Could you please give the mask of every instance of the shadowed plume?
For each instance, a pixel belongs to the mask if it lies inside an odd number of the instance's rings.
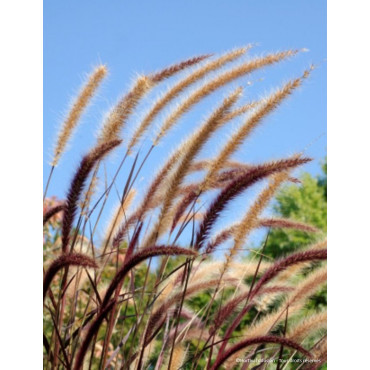
[[[90,151],[81,161],[79,167],[72,180],[67,196],[64,210],[62,230],[62,249],[63,253],[66,253],[68,249],[68,245],[74,219],[77,211],[78,203],[80,197],[87,179],[95,164],[105,156],[109,152],[120,144],[122,140],[114,140],[110,142],[104,143]]]
[[[51,264],[46,272],[44,277],[43,288],[43,299],[45,299],[48,290],[52,280],[59,271],[63,268],[69,266],[77,266],[84,267],[97,268],[97,265],[93,259],[88,256],[76,253],[71,253],[73,254],[62,255],[55,259]]]
[[[200,249],[208,236],[212,227],[227,204],[248,187],[260,180],[275,173],[299,166],[311,160],[308,158],[300,158],[294,157],[292,158],[278,161],[256,166],[250,169],[247,173],[242,175],[237,178],[219,194],[209,207],[201,224],[198,230],[196,238],[196,249]]]

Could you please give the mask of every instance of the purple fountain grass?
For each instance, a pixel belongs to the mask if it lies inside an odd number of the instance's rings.
[[[168,255],[166,256],[175,256],[179,255],[194,256],[198,255],[195,251],[188,249],[178,247],[174,246],[166,246],[162,245],[160,246],[153,246],[140,251],[130,257],[116,274],[112,280],[107,290],[104,298],[102,302],[102,307],[105,307],[108,303],[113,293],[119,284],[125,277],[130,270],[137,265],[147,259],[152,257]]]
[[[78,206],[78,202],[87,179],[95,164],[107,154],[121,143],[121,140],[114,140],[103,144],[102,144],[92,150],[83,158],[75,175],[72,181],[68,192],[64,210],[62,232],[62,249],[63,253],[68,253],[68,246],[70,238],[70,234]]]
[[[181,192],[183,196],[177,207],[173,220],[171,231],[172,232],[187,209],[199,196],[202,183],[191,184],[185,187]],[[296,221],[283,219],[265,219],[258,225],[262,227],[290,228],[308,232],[317,232],[318,230],[312,226]],[[224,171],[217,175],[216,179],[208,187],[210,191],[216,188],[222,188],[228,185],[229,182],[234,180],[236,176],[239,176],[251,170],[251,166],[242,166]],[[289,181],[297,182],[295,178],[289,177]],[[224,241],[232,234],[230,232],[229,235]]]
[[[273,162],[255,166],[246,173],[237,178],[217,196],[208,209],[200,226],[197,233],[195,245],[197,250],[201,249],[209,235],[211,229],[214,224],[223,210],[228,204],[232,200],[248,187],[254,184],[260,180],[275,173],[294,168],[311,160],[308,158],[303,158],[294,157],[287,159]]]
[[[87,82],[76,98],[67,116],[64,121],[60,131],[58,137],[54,150],[54,154],[52,164],[53,168],[57,165],[66,148],[67,144],[76,128],[77,125],[81,117],[107,73],[107,69],[105,65],[99,65],[94,69]]]
[[[46,272],[44,277],[43,288],[43,299],[45,299],[47,292],[52,281],[55,276],[59,271],[65,267],[70,266],[77,266],[84,267],[97,268],[96,262],[90,257],[82,254],[76,253],[69,254],[64,254],[55,259],[51,264]]]
[[[201,160],[197,160],[193,162],[189,169],[190,172],[204,171],[208,169],[212,164],[212,160],[210,159],[205,159]],[[228,169],[246,169],[250,168],[250,165],[237,161],[231,160],[229,160],[224,162],[223,168]]]
[[[191,250],[173,246],[154,246],[138,252],[128,259],[114,277],[108,287],[101,305],[100,311],[99,313],[89,328],[85,338],[79,350],[74,368],[76,370],[80,369],[81,367],[89,345],[92,339],[97,332],[103,320],[113,308],[115,300],[111,300],[111,297],[118,286],[130,270],[140,263],[149,258],[166,255],[172,256],[179,255],[196,256],[196,252]]]
[[[180,146],[182,149],[182,154],[178,165],[168,179],[165,185],[166,193],[161,208],[157,223],[155,225],[146,240],[145,245],[150,245],[155,241],[157,236],[164,232],[167,228],[171,227],[171,211],[173,207],[173,203],[174,199],[178,193],[179,188],[183,180],[187,175],[189,166],[190,166],[193,160],[213,134],[222,126],[222,120],[236,102],[240,97],[242,93],[242,88],[239,87],[226,96],[221,103],[211,114],[199,128]]]
[[[185,194],[179,203],[176,209],[172,224],[171,231],[172,232],[178,223],[180,219],[190,204],[191,204],[198,198],[199,194],[201,183],[196,184],[191,184],[181,191],[182,194]],[[235,177],[244,173],[249,170],[244,168],[237,168],[233,169],[224,171],[217,175],[215,180],[209,185],[209,189],[212,190],[216,188],[222,188],[228,185],[229,182],[235,179]]]
[[[261,337],[257,337],[244,340],[236,344],[229,349],[218,359],[214,363],[211,368],[211,370],[216,370],[220,368],[225,361],[235,353],[249,346],[257,344],[265,344],[269,343],[276,344],[280,344],[293,349],[301,353],[308,358],[312,358],[312,354],[297,343],[289,339],[281,337],[273,336],[263,336]]]
[[[251,293],[250,298],[252,299],[259,291],[264,285],[272,279],[279,273],[284,270],[289,266],[297,264],[301,262],[311,261],[326,260],[327,258],[327,249],[322,249],[320,250],[309,250],[293,254],[277,262],[267,270],[265,272],[258,281],[256,285]]]
[[[282,218],[266,218],[258,220],[257,225],[257,226],[261,227],[276,228],[295,229],[294,230],[312,233],[317,233],[319,230],[315,227],[311,225],[294,220]]]
[[[300,231],[314,233],[318,232],[317,228],[311,225],[294,220],[282,218],[265,218],[257,220],[256,227],[279,228],[298,230]],[[213,253],[218,246],[226,241],[231,238],[238,225],[236,224],[221,231],[206,245],[205,250],[205,254],[209,254]]]
[[[63,210],[64,210],[65,205],[63,204],[59,204],[61,205],[57,205],[51,208],[47,211],[44,213],[43,218],[43,225],[45,225],[49,220],[51,218],[55,215]]]
[[[158,72],[148,75],[148,78],[154,83],[158,83],[163,81],[163,80],[171,77],[177,73],[187,68],[199,63],[204,60],[208,58],[212,57],[213,54],[203,54],[205,55],[200,55],[183,61],[172,65],[163,69]]]
[[[187,88],[196,82],[210,72],[219,69],[225,64],[230,62],[242,55],[247,51],[248,47],[229,52],[225,55],[210,61],[201,66],[176,83],[161,97],[157,100],[142,120],[140,124],[137,128],[128,146],[128,150],[131,151],[141,137],[161,111],[169,104],[173,102],[173,100]],[[163,135],[166,133],[162,131]]]
[[[326,361],[326,343],[318,348],[302,348],[302,339],[305,335],[317,339],[325,325],[326,315],[311,315],[309,320],[300,320],[308,299],[326,283],[326,265],[320,267],[303,279],[299,280],[307,267],[327,258],[326,246],[322,242],[279,260],[263,261],[263,247],[258,262],[235,262],[231,259],[237,252],[247,248],[246,242],[250,232],[258,228],[298,230],[305,233],[322,232],[298,220],[271,217],[263,218],[263,211],[283,181],[300,182],[289,173],[309,161],[302,153],[278,160],[258,164],[235,161],[232,157],[254,130],[309,77],[312,67],[299,77],[290,80],[265,98],[242,100],[241,88],[235,89],[239,79],[261,69],[288,59],[297,54],[298,50],[277,52],[236,62],[249,50],[248,46],[214,57],[210,54],[195,56],[149,74],[136,76],[131,87],[108,113],[97,136],[97,145],[83,157],[72,179],[63,204],[51,200],[52,207],[44,208],[44,257],[48,259],[44,276],[44,355],[45,367],[55,369],[62,367],[75,370],[86,368],[190,368],[194,370],[200,367],[214,369],[234,367],[235,358],[247,351],[253,356],[283,359],[287,353],[282,348],[291,349],[308,358],[312,355]],[[148,182],[148,187],[141,193],[142,186],[138,183],[155,152],[160,149],[157,145],[190,111],[212,94],[231,83],[235,84],[215,109],[165,158],[164,163]],[[211,233],[227,207],[253,185],[264,180],[271,180],[241,218],[215,235]],[[127,141],[125,152],[115,171],[106,170],[104,189],[95,202],[91,197],[94,180],[102,178],[100,164],[108,153],[121,143],[120,135],[135,114],[141,117]],[[244,116],[241,125],[226,138],[221,135],[220,152],[209,158],[201,157],[204,147],[218,130],[232,120]],[[159,84],[179,73],[179,77],[150,104],[147,112],[141,112],[143,99]],[[105,229],[101,230],[106,204],[115,191],[119,201],[119,207]],[[232,237],[235,242],[224,260],[205,262],[216,249]],[[278,336],[271,334],[282,322],[287,306],[290,314],[286,316],[284,332]],[[251,326],[240,325],[248,312],[251,317]],[[76,253],[78,248],[91,251],[92,256]],[[264,354],[257,352],[259,345],[264,345]],[[157,132],[151,127],[159,121]],[[190,346],[197,340],[195,352]],[[250,285],[245,281],[253,277]],[[100,72],[103,78],[105,66]],[[91,177],[91,186],[86,185]]]
[[[168,168],[164,168],[157,176],[146,193],[145,197],[139,209],[129,216],[128,219],[123,222],[113,239],[113,243],[114,247],[118,247],[126,235],[129,229],[136,225],[139,220],[143,221],[145,213],[161,204],[161,198],[157,202],[155,195],[160,185],[166,177]],[[171,231],[173,231],[187,207],[194,201],[199,193],[199,184],[189,184],[191,185],[186,185],[178,192],[181,194],[185,194],[177,207],[175,215],[173,219]],[[245,172],[250,166],[242,165],[237,162],[229,162],[225,165],[235,166],[239,167],[221,172],[216,178],[210,186],[211,189],[218,188],[226,186],[228,182],[232,180],[234,176]],[[204,163],[196,164],[196,166],[189,170],[194,171],[204,167]]]

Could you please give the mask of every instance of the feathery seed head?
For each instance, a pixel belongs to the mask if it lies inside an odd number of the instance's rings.
[[[54,150],[54,154],[52,162],[52,166],[56,166],[65,150],[66,146],[82,115],[99,86],[101,82],[107,73],[107,68],[103,65],[99,65],[92,73],[89,77],[87,83],[83,87],[73,103],[73,104],[62,125]]]
[[[229,159],[231,155],[236,152],[243,142],[261,122],[263,118],[269,114],[286,98],[297,88],[301,85],[302,79],[306,78],[310,75],[308,70],[304,72],[302,77],[290,81],[271,95],[263,100],[251,115],[247,118],[245,122],[232,136],[215,159],[206,176],[202,188],[205,190],[213,177],[223,165],[224,162]]]
[[[188,87],[196,82],[210,72],[215,70],[232,61],[239,57],[246,52],[247,48],[242,48],[227,53],[219,58],[210,61],[179,81],[153,105],[149,111],[145,116],[136,130],[127,148],[131,151],[132,149],[137,143],[149,126],[162,110],[184,91]],[[165,129],[164,127],[163,136],[165,133]]]
[[[121,98],[119,102],[113,108],[109,113],[104,123],[101,131],[98,137],[98,143],[101,143],[113,140],[118,138],[121,131],[140,100],[149,90],[153,85],[150,81],[146,76],[139,76],[136,80],[133,86],[127,94]]]
[[[154,141],[154,145],[157,145],[160,139],[170,130],[180,117],[190,109],[194,105],[217,89],[238,78],[262,67],[273,64],[297,53],[293,51],[282,52],[268,55],[264,57],[254,59],[239,66],[235,67],[230,70],[220,74],[210,81],[204,84],[193,92],[190,96],[181,102],[167,118],[161,127],[159,132]]]
[[[181,71],[202,61],[212,56],[212,54],[206,54],[185,60],[181,62],[165,68],[160,71],[159,72],[148,75],[148,77],[152,82],[153,83],[157,83],[161,82],[165,79],[172,77],[172,76],[180,71]]]
[[[269,185],[262,191],[256,200],[250,208],[247,213],[244,217],[235,231],[234,236],[234,245],[231,249],[227,258],[227,263],[229,263],[242,245],[244,244],[246,239],[248,235],[256,226],[257,218],[262,211],[275,193],[278,188],[288,177],[289,173],[284,171],[284,172],[273,175],[273,178]]]
[[[120,144],[122,140],[112,140],[114,141],[107,142],[93,148],[82,160],[73,178],[68,192],[64,209],[62,228],[62,247],[63,253],[67,253],[70,234],[76,213],[79,200],[87,179],[98,160],[100,160],[108,153]]]
[[[300,341],[304,339],[308,335],[314,331],[326,327],[327,319],[327,311],[325,310],[314,314],[297,323],[292,327],[290,327],[288,332],[287,337],[296,341]]]
[[[59,271],[65,267],[70,266],[77,266],[84,267],[97,268],[97,263],[90,257],[82,254],[74,253],[69,254],[64,254],[55,259],[51,264],[46,272],[44,277],[43,290],[43,299],[45,299],[47,292],[52,281],[55,276]]]
[[[242,92],[242,88],[239,87],[223,100],[223,101],[220,105],[194,134],[180,146],[180,152],[182,152],[182,157],[178,166],[172,175],[166,187],[166,193],[160,215],[159,220],[148,237],[144,245],[149,245],[154,243],[156,238],[171,226],[172,212],[169,212],[180,185],[182,181],[188,172],[190,164],[213,133],[221,126],[223,117],[228,113],[233,105],[240,96]]]
[[[197,249],[200,249],[208,236],[213,224],[215,223],[223,209],[237,196],[248,187],[254,184],[262,179],[275,173],[294,168],[309,161],[311,159],[305,158],[293,157],[288,159],[274,162],[267,163],[263,165],[255,166],[249,170],[237,177],[223,190],[220,193],[207,210],[198,230],[195,244]]]

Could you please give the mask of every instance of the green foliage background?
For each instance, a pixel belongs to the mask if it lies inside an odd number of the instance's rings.
[[[314,242],[323,237],[327,230],[327,162],[325,158],[322,168],[322,172],[319,176],[315,177],[305,172],[300,178],[302,184],[298,186],[294,184],[285,186],[277,195],[274,210],[275,215],[279,217],[289,218],[316,226],[321,232],[316,234],[306,233],[301,231],[277,229],[270,232],[267,244],[264,250],[264,254],[274,258],[283,256]]]

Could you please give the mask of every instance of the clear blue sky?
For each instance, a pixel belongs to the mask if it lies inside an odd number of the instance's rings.
[[[280,65],[268,68],[255,75],[249,76],[213,95],[202,105],[193,110],[186,116],[154,155],[155,164],[144,169],[142,183],[160,164],[164,157],[193,125],[199,122],[232,86],[245,86],[245,99],[258,97],[291,78],[301,74],[311,63],[318,65],[311,77],[298,92],[280,107],[248,141],[235,157],[248,162],[282,157],[301,150],[314,141],[306,152],[316,160],[304,169],[314,174],[319,171],[319,162],[326,154],[326,0],[292,0],[271,1],[265,0],[196,0],[179,1],[167,0],[145,1],[126,1],[66,0],[61,1],[44,1],[44,150],[45,154],[44,179],[48,174],[49,168],[48,163],[57,131],[70,100],[78,90],[87,72],[99,62],[106,63],[110,73],[93,105],[84,116],[67,153],[63,157],[53,179],[49,192],[63,198],[74,169],[83,153],[92,145],[103,115],[127,88],[137,72],[147,73],[188,57],[204,53],[218,53],[251,43],[259,43],[250,53],[257,55],[268,52],[290,48],[307,48],[310,52],[304,53]],[[213,144],[206,148],[205,155],[215,154],[218,141],[217,136]],[[137,124],[139,116],[135,116],[130,123],[131,127]],[[226,134],[237,122],[226,129]],[[150,97],[156,97],[157,89]]]

